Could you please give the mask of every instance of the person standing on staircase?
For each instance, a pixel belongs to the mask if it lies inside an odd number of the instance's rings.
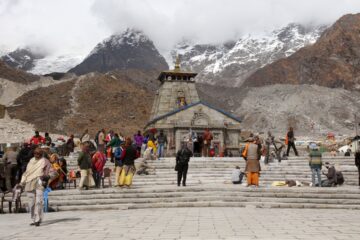
[[[358,169],[359,181],[359,183],[358,183],[360,187],[360,149],[358,149],[355,154],[355,164]]]
[[[138,131],[137,134],[134,135],[133,139],[136,145],[137,149],[137,151],[141,153],[141,149],[144,139],[143,134],[142,136],[141,131]]]
[[[124,185],[130,188],[132,184],[133,177],[136,171],[135,165],[135,161],[139,156],[139,154],[135,147],[132,145],[132,141],[130,137],[125,138],[125,145],[120,158],[124,165],[120,176],[119,185],[122,186]]]
[[[82,143],[85,142],[90,141],[90,136],[88,132],[88,129],[85,129],[85,130],[80,139],[80,140]]]
[[[260,163],[259,161],[261,156],[261,147],[258,143],[257,139],[251,138],[249,138],[242,155],[246,161],[246,166],[245,171],[247,174],[247,182],[248,186],[249,186],[253,185],[258,187],[259,185],[259,174],[261,170]]]
[[[66,143],[67,155],[68,155],[73,152],[74,152],[75,147],[74,136],[72,133]]]
[[[114,153],[117,148],[119,148],[122,142],[120,139],[118,134],[116,133],[115,133],[111,140],[108,142],[107,142],[106,146],[107,148],[111,148],[111,162],[114,162]]]
[[[204,133],[203,134],[203,157],[209,157],[209,152],[211,144],[212,139],[213,141],[213,136],[211,132],[210,132],[208,128],[206,128]]]
[[[167,137],[167,135],[165,135],[163,130],[161,128],[160,133],[157,137],[158,149],[158,153],[157,155],[160,161],[160,158],[164,157],[164,149],[168,142]]]
[[[104,169],[107,159],[105,154],[104,153],[103,149],[99,148],[98,148],[96,152],[92,157],[92,169],[93,177],[95,182],[95,186],[96,188],[100,188],[101,179],[103,175]]]
[[[97,139],[96,144],[97,142],[97,147],[99,147],[99,146],[103,149],[105,149],[105,129],[101,129],[97,135],[96,137]]]
[[[39,132],[40,131],[35,131],[35,135],[30,139],[30,144],[36,145],[40,145],[45,143],[45,138],[40,135]]]
[[[297,150],[295,146],[295,139],[294,132],[292,127],[290,127],[288,133],[287,131],[286,140],[286,144],[288,145],[287,150],[287,157],[288,155],[289,157],[290,147],[292,147],[296,156],[298,156],[298,154]]]
[[[182,145],[182,148],[177,152],[176,159],[176,165],[175,169],[177,172],[177,184],[179,187],[182,179],[182,185],[185,186],[186,186],[186,180],[188,168],[188,163],[193,155],[193,154],[189,148],[188,149],[188,145],[185,141]]]
[[[91,166],[92,162],[91,157],[89,153],[89,148],[88,144],[84,143],[86,144],[82,144],[82,151],[81,151],[77,160],[77,162],[81,172],[81,177],[79,185],[79,189],[81,190],[85,189],[88,190],[90,182],[90,178]]]
[[[310,152],[309,157],[310,157],[309,161],[309,165],[311,169],[312,175],[312,187],[318,186],[321,187],[321,177],[322,159],[322,155],[317,146],[315,143],[311,143],[309,146]],[[316,184],[315,177],[316,174],[317,176],[317,183],[319,184]]]

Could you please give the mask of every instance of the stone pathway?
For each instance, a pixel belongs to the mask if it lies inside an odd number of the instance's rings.
[[[31,239],[42,240],[48,239],[57,240],[84,239],[88,240],[113,239],[236,239],[347,239],[360,239],[360,211],[350,210],[304,209],[269,209],[247,208],[164,208],[160,209],[149,209],[114,211],[59,212],[46,214],[46,218],[41,227],[35,227],[29,226],[30,220],[29,214],[10,214],[0,215],[0,240]]]

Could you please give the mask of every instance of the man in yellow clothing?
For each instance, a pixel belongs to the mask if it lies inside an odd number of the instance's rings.
[[[155,143],[155,138],[152,136],[151,136],[148,141],[147,143],[147,147],[150,148],[152,148],[152,152],[155,157],[157,152],[157,147]]]

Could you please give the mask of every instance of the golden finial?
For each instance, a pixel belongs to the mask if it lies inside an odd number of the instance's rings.
[[[177,55],[175,65],[175,69],[173,70],[177,71],[180,71],[180,60],[179,55]]]

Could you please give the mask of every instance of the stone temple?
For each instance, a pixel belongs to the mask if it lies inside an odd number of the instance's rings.
[[[196,88],[194,79],[198,73],[182,71],[180,67],[179,59],[177,59],[174,70],[162,71],[157,79],[162,83],[155,97],[151,113],[150,119],[145,128],[146,130],[155,129],[164,131],[168,138],[167,155],[172,156],[181,148],[181,144],[189,139],[190,131],[195,132],[199,141],[194,143],[194,156],[200,156],[202,151],[202,141],[201,137],[207,127],[213,135],[213,139],[212,144],[217,155],[226,147],[227,151],[231,151],[233,155],[238,155],[238,151],[240,135],[240,119],[239,119],[224,111],[201,101]]]

